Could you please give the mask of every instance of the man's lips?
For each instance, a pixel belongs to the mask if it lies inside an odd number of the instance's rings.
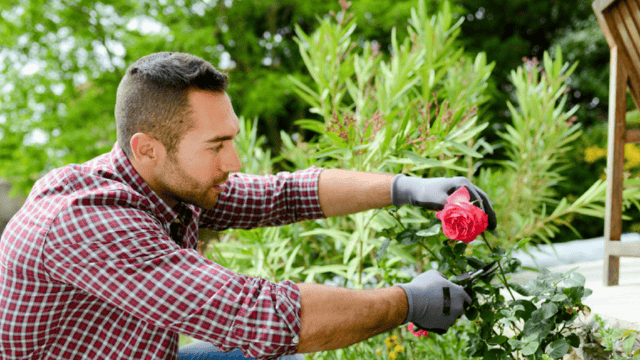
[[[226,187],[226,181],[225,183],[218,185],[214,185],[213,188],[214,189],[221,191],[223,191]]]

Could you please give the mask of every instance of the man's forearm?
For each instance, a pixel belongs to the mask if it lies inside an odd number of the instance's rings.
[[[394,175],[384,174],[376,174],[344,170],[326,169],[320,175],[318,188],[321,208],[325,216],[329,217],[349,214],[375,208],[379,208],[391,205],[391,185]]]
[[[408,306],[406,293],[400,287],[395,287],[373,290],[352,290],[322,285],[308,284],[298,284],[301,294],[302,324],[298,352],[303,353],[337,349],[359,342],[400,325],[407,316]]]

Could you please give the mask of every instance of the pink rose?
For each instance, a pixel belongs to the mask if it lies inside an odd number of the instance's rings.
[[[436,215],[439,220],[441,220],[444,235],[448,238],[468,243],[472,241],[488,227],[488,216],[479,208],[470,203],[470,196],[467,189],[463,186],[457,190],[446,199],[447,203],[442,211],[439,211]]]
[[[424,337],[428,337],[428,331],[424,330],[422,330],[414,331],[414,325],[413,323],[409,323],[408,328],[409,331],[419,338]]]

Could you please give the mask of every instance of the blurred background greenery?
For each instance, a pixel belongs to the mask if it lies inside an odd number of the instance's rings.
[[[4,0],[0,10],[0,177],[13,183],[14,194],[26,194],[39,176],[53,168],[72,162],[83,162],[110,149],[115,141],[115,124],[113,116],[116,88],[127,66],[140,57],[159,50],[189,52],[204,58],[230,74],[231,84],[228,91],[238,115],[260,119],[257,131],[265,136],[264,148],[276,159],[274,170],[286,169],[288,160],[278,157],[282,148],[281,130],[301,140],[314,135],[294,124],[297,119],[319,119],[298,96],[288,74],[307,84],[312,84],[294,40],[295,24],[310,34],[319,24],[318,19],[340,11],[339,1],[301,0],[117,0],[103,1],[75,0]],[[583,125],[584,133],[569,154],[566,178],[555,186],[559,197],[577,197],[598,179],[604,177],[608,96],[609,50],[592,10],[590,0],[517,1],[458,0],[452,2],[454,18],[465,18],[457,42],[472,59],[479,52],[485,52],[488,61],[496,64],[488,84],[490,99],[479,108],[479,122],[490,122],[482,135],[491,142],[511,116],[505,102],[514,99],[513,86],[508,80],[509,73],[526,59],[541,58],[543,52],[559,45],[567,61],[580,63],[571,77],[567,108],[580,104],[575,120]],[[391,57],[391,30],[396,27],[399,39],[407,36],[407,21],[418,0],[353,0],[350,9],[359,24],[352,37],[360,46],[368,40],[378,45],[385,58]],[[603,222],[577,216],[571,222],[584,238],[603,236]],[[627,145],[627,170],[631,176],[640,172],[640,147]],[[629,213],[633,220],[624,222],[624,231],[637,231],[638,213]],[[492,166],[491,160],[504,160],[505,154],[498,150],[485,158],[484,166]],[[569,241],[577,237],[568,230],[562,230],[553,241]],[[436,9],[441,1],[429,0],[428,8]]]

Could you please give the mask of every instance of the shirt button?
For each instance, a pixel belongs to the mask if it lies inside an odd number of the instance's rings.
[[[297,336],[294,336],[292,340],[293,340],[293,343],[297,343],[295,344],[299,343],[299,336],[295,335]]]

